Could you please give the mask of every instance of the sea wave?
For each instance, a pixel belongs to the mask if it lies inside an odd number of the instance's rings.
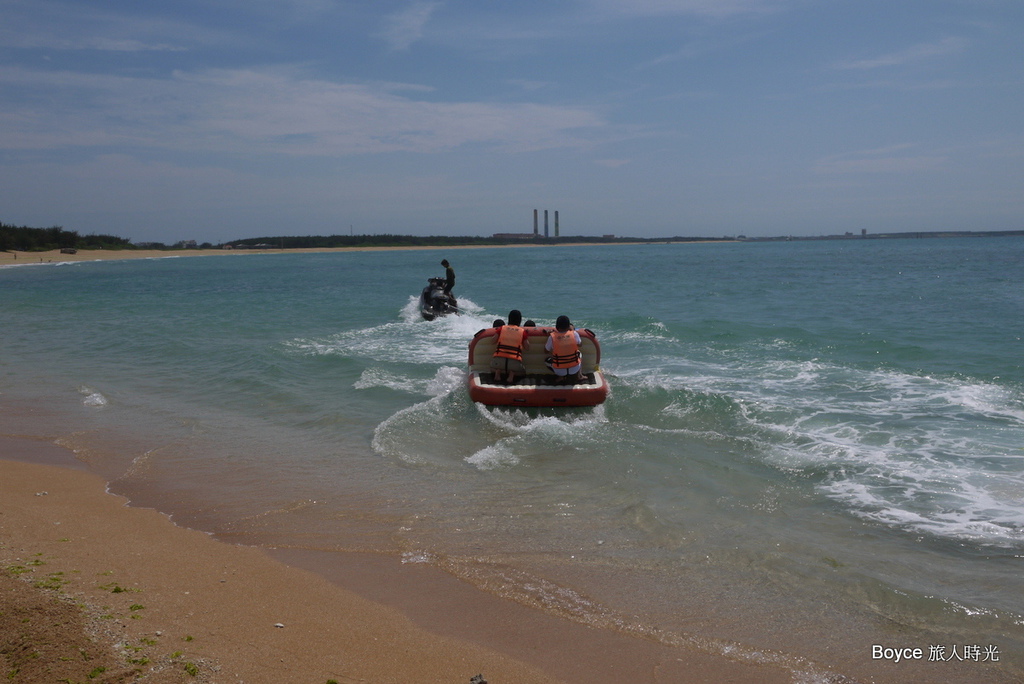
[[[101,393],[87,386],[79,386],[79,392],[83,397],[82,404],[89,407],[100,408],[108,406],[110,401]]]
[[[758,445],[758,457],[772,467],[817,481],[816,490],[857,517],[899,529],[981,544],[1013,548],[1024,544],[1024,403],[1016,388],[960,377],[935,377],[881,369],[864,370],[816,360],[762,360],[709,367],[688,377],[653,373],[619,377],[650,396],[662,392],[656,425],[663,426],[668,418],[679,418],[678,427],[693,426],[693,415],[723,430],[733,429]]]
[[[480,308],[468,299],[459,300],[465,314],[437,318],[432,321],[423,320],[418,311],[417,300],[411,296],[397,320],[391,320],[372,326],[343,331],[327,337],[317,338],[296,338],[285,343],[285,347],[297,355],[332,356],[370,360],[391,365],[407,363],[435,365],[440,364],[465,363],[469,341],[477,331],[490,326],[491,320],[479,314]]]

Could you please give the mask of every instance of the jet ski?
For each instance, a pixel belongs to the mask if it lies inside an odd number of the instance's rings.
[[[454,297],[444,292],[445,278],[433,277],[428,279],[428,284],[422,290],[419,302],[420,313],[425,320],[433,320],[437,317],[453,314],[458,314],[457,302]]]

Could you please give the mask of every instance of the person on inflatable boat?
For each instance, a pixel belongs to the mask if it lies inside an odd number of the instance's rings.
[[[518,310],[511,310],[508,316],[508,323],[500,328],[498,337],[496,350],[492,358],[490,366],[494,374],[494,381],[499,384],[504,379],[507,384],[514,383],[516,374],[525,375],[526,371],[523,362],[523,352],[530,347],[526,332],[522,325],[522,313]]]
[[[557,318],[555,328],[546,341],[545,348],[551,355],[546,360],[547,364],[557,377],[556,382],[560,384],[569,381],[571,375],[575,382],[581,381],[580,373],[582,365],[580,348],[581,340],[579,333],[575,330],[567,316],[563,315]]]

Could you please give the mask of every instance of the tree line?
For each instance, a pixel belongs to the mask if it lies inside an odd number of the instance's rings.
[[[322,236],[318,235],[245,238],[225,243],[237,248],[239,247],[289,249],[398,246],[436,246],[502,244],[508,241],[491,238],[476,237],[428,236],[420,236],[385,234],[372,235],[338,235]]]
[[[66,230],[59,226],[47,228],[35,228],[5,224],[0,221],[0,251],[18,250],[23,251],[45,251],[68,248],[79,249],[124,249],[133,247],[128,239],[110,235],[91,234],[83,236],[76,231]]]
[[[558,244],[583,242],[594,243],[687,241],[702,240],[720,240],[724,238],[695,238],[691,237],[645,238],[578,236],[564,236],[556,238],[531,236],[521,238],[468,236],[420,236],[391,234],[279,236],[240,239],[220,244],[185,242],[170,246],[156,242],[132,244],[130,239],[100,234],[81,235],[76,231],[57,226],[46,228],[36,228],[0,223],[0,251],[47,251],[57,249],[162,249],[200,248],[205,249],[225,247],[259,249],[286,249],[425,246],[425,247],[506,245],[511,244]]]
[[[521,238],[466,236],[420,236],[389,234],[367,235],[289,236],[246,238],[225,243],[235,248],[290,249],[361,247],[418,246],[431,247],[489,245],[591,243],[654,242],[675,242],[730,240],[734,238],[703,238],[691,237],[647,238],[582,236],[562,236],[557,238],[537,236]]]

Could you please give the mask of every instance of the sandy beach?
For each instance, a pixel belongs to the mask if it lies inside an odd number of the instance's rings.
[[[499,249],[521,247],[568,247],[620,245],[633,243],[569,243],[550,245],[539,245],[527,242],[522,244],[487,245],[404,246],[274,249],[190,249],[156,250],[133,249],[121,250],[78,250],[75,254],[63,253],[59,250],[36,252],[0,251],[0,267],[30,264],[104,260],[220,256],[254,256],[258,255],[366,251],[407,250],[430,250]]]
[[[204,256],[234,254],[258,254],[263,252],[252,250],[203,250],[188,250],[78,250],[75,254],[63,253],[59,250],[52,250],[37,252],[9,251],[0,251],[0,266],[9,266],[46,263],[151,258],[163,258],[185,256]]]
[[[552,682],[557,680],[489,650],[427,633],[395,610],[367,601],[310,573],[278,563],[260,550],[223,544],[202,533],[177,527],[157,511],[127,507],[125,499],[105,493],[105,484],[95,475],[56,466],[0,461],[0,556],[3,569],[0,629],[0,650],[7,659],[2,668],[12,682],[81,681],[102,666],[106,672],[98,681],[130,681],[132,671],[146,676],[143,681],[276,682],[467,682],[480,672],[493,681]],[[49,447],[29,440],[4,440],[3,453],[28,457]],[[29,624],[33,630],[27,636],[20,625]]]
[[[222,543],[201,532],[178,527],[156,510],[129,507],[125,499],[108,493],[101,478],[74,466],[69,453],[45,441],[8,436],[0,438],[1,453],[0,473],[0,666],[12,682],[73,681],[223,682],[436,682],[469,684],[479,674],[489,683],[572,682],[789,682],[785,671],[733,662],[724,657],[684,651],[563,621],[481,593],[434,569],[404,565],[392,558],[355,558],[331,580],[281,561],[264,550]]]

